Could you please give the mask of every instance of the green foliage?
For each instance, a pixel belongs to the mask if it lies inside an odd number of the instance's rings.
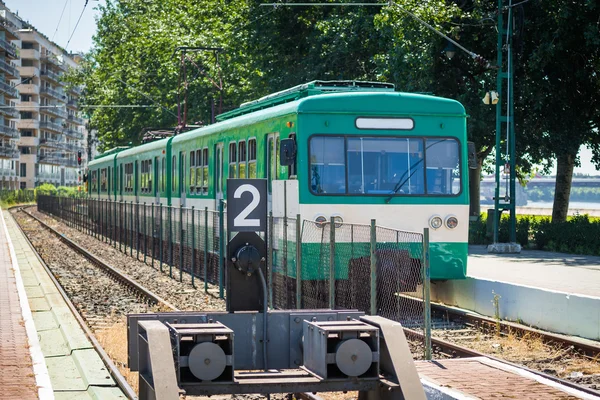
[[[533,248],[541,250],[590,255],[600,255],[600,218],[591,218],[587,215],[580,215],[569,218],[566,222],[558,223],[553,223],[549,217],[524,215],[517,218],[517,242],[525,248]],[[487,216],[483,213],[478,221],[470,223],[469,244],[491,244],[491,237],[487,232]],[[507,215],[503,215],[500,225],[499,242],[509,242],[508,232],[509,220]]]
[[[4,207],[8,207],[17,204],[21,204],[30,203],[35,201],[35,191],[30,189],[21,189],[19,190],[0,190],[0,206]]]
[[[57,194],[58,196],[67,197],[77,198],[78,197],[82,197],[81,192],[79,192],[77,188],[73,187],[59,186],[57,189]]]
[[[55,186],[49,183],[44,183],[36,188],[36,195],[57,195],[58,192]]]

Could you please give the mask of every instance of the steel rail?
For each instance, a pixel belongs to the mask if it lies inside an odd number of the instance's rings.
[[[452,321],[461,322],[469,322],[477,329],[490,332],[497,332],[499,326],[501,333],[508,334],[515,334],[520,337],[528,335],[539,336],[544,343],[549,343],[557,345],[565,349],[572,348],[590,358],[595,359],[600,359],[600,343],[597,344],[589,340],[553,333],[516,323],[508,321],[499,320],[489,317],[477,314],[473,312],[432,302],[431,304],[432,312],[446,316]],[[421,299],[405,295],[397,295],[404,300],[422,303]]]
[[[51,227],[41,220],[22,208],[21,211],[38,222],[46,229],[51,232],[67,245],[77,252],[82,255],[95,265],[99,266],[101,269],[114,279],[137,292],[144,297],[148,299],[153,303],[164,307],[170,311],[179,311],[176,307],[141,285],[136,282],[125,274],[119,271],[80,246],[63,234]]]
[[[85,321],[60,284],[50,269],[41,257],[18,222],[15,219],[15,223],[18,228],[33,251],[36,257],[57,289],[69,309],[79,324],[84,333],[100,357],[118,386],[130,400],[137,400],[138,396],[134,390],[129,384],[126,379],[121,373],[116,365],[100,344],[93,333],[87,325]],[[28,216],[30,214],[24,211]]]

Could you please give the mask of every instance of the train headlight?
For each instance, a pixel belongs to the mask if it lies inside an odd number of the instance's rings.
[[[340,216],[334,216],[334,220],[335,226],[336,228],[340,228],[342,226],[343,222],[343,218]]]
[[[456,216],[451,215],[451,216],[446,217],[445,224],[447,228],[452,229],[456,228],[458,225],[458,220]]]
[[[436,230],[443,226],[443,221],[441,217],[437,215],[435,215],[430,218],[429,223],[432,229]]]
[[[318,227],[323,228],[327,222],[327,218],[324,216],[320,215],[315,218],[315,221]]]

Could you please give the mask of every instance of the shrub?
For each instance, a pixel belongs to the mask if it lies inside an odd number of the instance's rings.
[[[36,195],[57,195],[58,191],[54,185],[48,183],[44,183],[36,188]]]

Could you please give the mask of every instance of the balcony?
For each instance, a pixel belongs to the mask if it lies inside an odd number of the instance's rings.
[[[49,114],[53,116],[61,118],[66,119],[68,115],[66,111],[64,111],[59,108],[61,106],[47,105],[39,109],[40,113]]]
[[[71,137],[79,140],[83,140],[84,138],[84,133],[73,129],[66,129],[68,130],[64,130],[64,134],[65,134]]]
[[[43,95],[49,96],[64,102],[66,97],[65,94],[59,91],[53,89],[47,88],[41,88],[40,90],[40,94]]]
[[[70,87],[69,90],[74,93],[78,95],[81,95],[82,91],[82,89],[80,87],[76,86],[72,87]]]
[[[6,169],[0,168],[0,176],[9,177],[16,177],[16,171],[13,169]]]
[[[85,123],[85,121],[81,118],[75,116],[71,114],[68,115],[68,120],[69,120],[76,124],[80,125],[84,125]]]
[[[36,116],[35,118],[17,120],[17,129],[22,130],[39,130],[40,128],[40,123]]]
[[[63,133],[64,129],[62,125],[55,123],[47,121],[41,121],[39,125],[40,125],[40,129],[44,129],[52,131],[59,133]]]
[[[40,58],[40,54],[39,50],[35,49],[21,49],[20,53],[21,57],[21,59],[35,60],[39,60]]]
[[[67,103],[67,107],[75,109],[79,108],[77,104],[79,102],[75,99],[69,99]]]
[[[14,107],[13,106],[0,104],[0,115],[2,115],[6,118],[15,119],[20,117],[19,111]]]
[[[10,98],[16,99],[19,98],[19,91],[13,86],[4,82],[0,81],[0,91],[5,93],[4,94],[4,95]]]
[[[49,164],[71,166],[76,167],[78,162],[74,159],[70,159],[66,157],[55,154],[46,154],[38,156],[38,163]]]
[[[14,145],[10,145],[8,146],[2,145],[2,147],[0,147],[0,158],[18,159],[20,154],[19,151],[18,147]]]
[[[6,77],[9,79],[16,79],[20,78],[20,74],[17,68],[11,64],[6,62],[2,60],[0,60],[0,71],[2,71],[6,73]]]
[[[41,138],[39,142],[39,146],[42,147],[46,147],[58,149],[64,149],[66,145],[66,143],[64,140],[60,139]]]
[[[42,79],[50,80],[56,83],[62,83],[62,74],[59,74],[49,70],[42,70],[40,75]]]
[[[14,40],[19,40],[20,38],[19,32],[18,34],[19,29],[16,25],[6,18],[6,10],[2,10],[1,12],[0,10],[0,26],[2,26],[6,32],[6,35],[9,39]]]
[[[8,137],[9,138],[13,139],[17,139],[21,136],[18,130],[5,125],[0,125],[0,136]]]
[[[15,45],[4,39],[0,39],[0,49],[5,51],[6,52],[6,56],[12,59],[14,59],[18,58],[18,51]]]
[[[40,57],[41,61],[47,63],[64,70],[65,68],[65,64],[58,60],[58,59],[55,55],[51,54],[47,54]]]

